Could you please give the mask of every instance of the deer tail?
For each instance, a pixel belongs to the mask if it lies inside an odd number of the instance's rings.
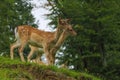
[[[14,30],[15,36],[15,42],[19,37],[18,32],[18,28],[17,26]]]

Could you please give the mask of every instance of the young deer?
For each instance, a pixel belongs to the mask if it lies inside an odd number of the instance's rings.
[[[54,64],[55,62],[55,55],[57,51],[61,46],[64,42],[67,37],[70,36],[74,36],[78,34],[73,30],[71,25],[69,24],[65,26],[68,26],[66,27],[65,28],[63,32],[62,32],[59,38],[59,39],[52,49],[50,50],[49,59],[51,64]]]
[[[36,47],[43,48],[43,50],[48,58],[49,51],[51,46],[55,44],[59,38],[60,35],[63,30],[66,26],[67,24],[68,26],[68,21],[70,20],[66,19],[59,19],[57,30],[54,32],[47,32],[40,30],[37,29],[27,25],[19,26],[15,29],[15,36],[17,41],[10,46],[10,55],[12,60],[14,58],[13,54],[14,56],[14,49],[18,47],[19,47],[19,54],[22,61],[25,61],[23,54],[23,51],[26,44],[28,44]]]
[[[49,50],[49,54],[47,56],[47,60],[49,60],[49,64],[54,64],[55,60],[55,55],[57,51],[63,43],[68,36],[71,35],[76,35],[77,33],[73,30],[71,25],[69,24],[67,24],[63,27],[65,27],[63,31],[59,37],[59,38],[56,43],[53,44],[52,43],[48,44],[51,45],[52,44],[52,46],[50,46]],[[31,48],[31,53],[33,53],[28,55],[32,56],[34,52],[38,49],[37,46],[34,50],[34,46],[32,47]],[[37,59],[38,61],[40,56],[41,58],[41,55],[37,57]],[[37,49],[36,50],[36,48],[37,48]]]
[[[54,37],[53,41],[49,42],[48,46],[50,47],[48,48],[50,50],[50,48],[52,48],[55,44],[58,41],[59,37],[61,34],[64,28],[65,29],[65,27],[63,27],[69,23],[70,19],[58,19],[58,25],[56,30],[52,36]],[[28,57],[27,57],[28,62],[31,60],[31,58],[34,53],[34,52],[38,52],[39,51],[38,57],[36,59],[37,62],[39,62],[40,58],[42,55],[44,51],[41,50],[40,47],[36,47],[37,46],[29,45],[30,48],[31,50],[30,50],[30,53],[28,54]],[[39,50],[40,49],[40,50]]]

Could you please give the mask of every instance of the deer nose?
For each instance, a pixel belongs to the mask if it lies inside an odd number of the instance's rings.
[[[73,35],[76,36],[77,34],[78,33],[74,32]]]

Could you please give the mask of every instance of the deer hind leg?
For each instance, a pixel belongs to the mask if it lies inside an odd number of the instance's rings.
[[[10,45],[10,55],[11,59],[14,59],[14,49],[20,46],[20,44],[17,40],[16,42]]]

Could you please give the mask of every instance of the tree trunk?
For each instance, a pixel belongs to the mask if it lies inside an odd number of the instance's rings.
[[[104,44],[102,41],[100,44],[100,51],[101,55],[102,63],[104,67],[107,66],[106,57],[105,49]]]

